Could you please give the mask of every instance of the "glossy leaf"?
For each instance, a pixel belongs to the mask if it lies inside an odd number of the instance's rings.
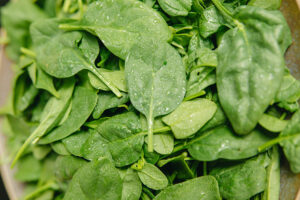
[[[287,120],[283,120],[275,117],[271,115],[265,114],[264,113],[261,119],[260,119],[258,123],[263,127],[268,130],[272,132],[281,132],[286,126],[288,122]]]
[[[275,97],[280,85],[283,75],[284,60],[282,56],[281,50],[271,26],[264,22],[272,23],[271,19],[267,17],[272,16],[276,17],[276,13],[270,13],[273,11],[268,11],[253,7],[242,7],[236,11],[234,17],[238,20],[237,27],[225,32],[218,50],[217,85],[219,98],[222,106],[234,129],[239,134],[248,134],[255,126],[270,103]]]
[[[80,157],[82,157],[83,156],[81,150],[83,146],[86,141],[90,136],[90,133],[87,131],[80,131],[78,132],[73,134],[63,139],[62,142],[65,146],[68,151],[73,155]]]
[[[126,76],[129,95],[131,102],[136,109],[146,116],[148,123],[148,129],[149,147],[150,153],[153,149],[153,135],[152,137],[153,122],[154,118],[158,116],[167,114],[173,111],[181,102],[184,96],[186,83],[184,66],[178,53],[172,47],[165,43],[158,44],[150,42],[146,50],[143,46],[134,46],[130,54],[126,60],[125,67],[125,76]]]
[[[122,178],[123,182],[122,196],[121,200],[139,200],[142,190],[142,185],[137,173],[131,169],[127,169],[124,177]]]
[[[143,184],[150,188],[155,190],[159,190],[165,188],[168,184],[168,180],[166,176],[154,165],[147,163],[145,163],[142,169],[143,170],[138,171],[138,175]]]
[[[215,103],[209,100],[205,99],[198,99],[196,100],[183,102],[177,109],[170,114],[162,118],[164,122],[170,126],[175,137],[175,138],[180,139],[188,138],[190,136],[194,134],[208,121],[213,117],[216,111],[217,107]]]
[[[173,16],[187,16],[190,10],[191,10],[192,2],[191,0],[158,0],[158,2],[160,6],[168,15]]]
[[[168,187],[160,192],[154,199],[155,200],[166,200],[183,199],[196,200],[200,199],[211,200],[221,200],[221,198],[219,192],[218,184],[215,178],[211,176],[204,176],[202,177],[201,177],[190,180],[177,184]]]
[[[65,138],[80,129],[80,128],[88,118],[91,114],[96,104],[98,98],[96,92],[85,88],[83,87],[76,87],[71,102],[72,100],[72,107],[69,115],[65,121],[59,126],[42,138],[40,141],[41,144],[48,144],[62,139]]]
[[[234,160],[249,158],[258,154],[258,147],[272,139],[264,133],[258,130],[254,130],[248,135],[243,137],[236,135],[232,129],[226,126],[220,126],[204,133],[195,138],[191,141],[191,145],[188,146],[188,150],[192,157],[197,160],[202,161],[211,161],[216,160],[221,158],[225,159]]]

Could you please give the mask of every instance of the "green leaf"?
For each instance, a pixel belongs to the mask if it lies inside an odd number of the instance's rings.
[[[182,199],[197,200],[201,199],[210,200],[221,200],[221,198],[219,192],[218,184],[215,178],[211,176],[205,176],[197,178],[170,186],[160,192],[154,199],[155,200],[167,200]]]
[[[253,6],[260,7],[266,9],[273,9],[271,10],[279,9],[281,4],[281,0],[250,0],[248,4],[248,5]]]
[[[262,200],[275,200],[280,199],[280,157],[279,150],[277,146],[274,146],[268,153],[270,154],[270,158],[271,160],[269,165],[267,169],[267,185],[265,190],[263,194]]]
[[[153,144],[155,152],[156,152],[163,155],[171,154],[173,150],[174,146],[174,138],[171,133],[165,132],[167,133],[160,133],[156,135],[153,136]],[[148,142],[148,138],[146,136],[145,140],[147,144]]]
[[[130,169],[127,169],[124,177],[122,178],[123,182],[122,196],[121,200],[139,200],[142,190],[142,185],[137,173],[138,172],[136,172],[129,168]]]
[[[40,9],[30,0],[23,0],[19,2],[11,2],[1,10],[1,22],[3,26],[6,31],[9,38],[9,44],[6,49],[7,54],[12,60],[17,61],[20,55],[20,47],[28,47],[32,44],[29,36],[29,27],[31,23],[37,20],[41,19],[46,18],[45,12],[44,14],[41,9]]]
[[[143,184],[150,188],[154,190],[160,190],[168,186],[168,180],[166,176],[154,165],[147,163],[145,163],[142,169],[143,170],[138,171],[138,175]]]
[[[135,162],[140,158],[144,141],[144,134],[139,134],[141,131],[141,124],[139,118],[135,113],[131,112],[127,112],[122,114],[116,115],[108,119],[99,125],[96,129],[101,136],[107,141],[109,150],[114,161],[117,167],[122,167],[131,164]]]
[[[55,174],[58,179],[62,181],[65,180],[71,180],[73,176],[76,172],[79,169],[87,163],[85,160],[72,156],[58,156],[55,162]]]
[[[68,24],[64,24],[59,27],[69,30],[80,29],[86,30],[98,36],[107,48],[115,55],[125,60],[129,52],[131,47],[135,44],[137,40],[141,40],[144,38],[152,38],[159,41],[168,41],[171,37],[171,33],[165,21],[157,12],[141,2],[133,0],[105,0],[100,3],[98,2],[91,3],[88,7],[82,19],[78,22]]]
[[[283,120],[275,117],[271,115],[265,114],[263,114],[263,115],[259,121],[258,122],[259,124],[267,130],[273,132],[281,132],[286,126],[288,122],[287,120]]]
[[[236,12],[234,16],[237,27],[225,32],[218,50],[217,85],[219,98],[222,106],[234,129],[239,134],[248,134],[254,128],[268,106],[275,97],[280,85],[283,75],[284,61],[281,50],[272,26],[267,23],[273,24],[271,16],[277,19],[279,14],[254,7],[241,7]]]
[[[278,92],[275,99],[275,102],[285,102],[292,103],[298,101],[300,97],[300,81],[296,80],[292,75],[288,74],[283,77],[282,83]]]
[[[80,129],[80,128],[85,122],[91,114],[92,113],[97,101],[98,96],[97,96],[96,92],[83,87],[76,87],[71,102],[72,100],[72,107],[69,115],[65,121],[59,126],[50,132],[40,140],[39,144],[48,144],[62,139],[65,138]]]
[[[58,124],[69,104],[73,93],[74,87],[74,79],[70,78],[72,79],[66,79],[61,87],[58,92],[60,96],[60,99],[53,97],[49,100],[45,106],[42,114],[40,123],[37,128],[33,131],[19,150],[14,159],[12,163],[13,167],[17,161],[22,155],[23,153],[32,142],[35,143],[44,135]]]
[[[217,107],[215,103],[209,100],[205,99],[198,99],[196,100],[183,102],[177,109],[170,114],[162,118],[164,122],[170,126],[174,135],[176,139],[182,139],[187,138],[194,134],[206,123],[213,117],[217,109]]]
[[[98,95],[98,100],[95,108],[93,112],[93,118],[95,119],[99,119],[105,110],[106,110],[117,107],[128,102],[129,98],[127,94],[126,93],[122,93],[122,97],[120,98],[117,97],[111,93],[107,92],[100,92]]]
[[[72,180],[64,198],[66,200],[72,200],[76,199],[85,200],[85,199],[90,200],[97,200],[101,199],[104,200],[121,199],[122,193],[122,180],[117,170],[109,160],[105,158],[99,158],[99,159],[89,163],[85,165],[76,172]]]
[[[267,176],[266,167],[268,164],[268,160],[267,156],[263,154],[255,158],[247,160],[238,164],[232,164],[229,166],[219,166],[213,169],[209,174],[212,175],[216,178],[219,184],[220,192],[224,199],[238,199],[236,200],[248,199],[256,194],[264,191],[266,187],[267,180]]]
[[[202,161],[211,161],[216,160],[221,158],[224,159],[235,160],[248,158],[254,156],[258,154],[258,147],[272,139],[264,133],[258,130],[258,129],[253,131],[248,135],[243,137],[236,135],[232,129],[226,126],[221,126],[203,133],[197,137],[193,138],[188,146],[188,150],[192,157],[197,160]]]
[[[149,152],[153,151],[153,133],[152,135],[153,127],[153,121],[155,117],[167,114],[173,111],[181,102],[184,96],[186,83],[185,76],[185,68],[179,55],[171,46],[165,43],[158,44],[151,41],[146,49],[142,46],[134,46],[130,54],[126,60],[125,67],[125,73],[127,81],[129,95],[131,102],[135,108],[143,114],[144,114],[148,122],[148,126]]]
[[[51,146],[54,152],[58,154],[58,155],[67,156],[71,155],[69,151],[67,150],[65,146],[61,141],[56,141],[58,142],[51,143]]]
[[[63,139],[62,142],[65,146],[68,151],[72,154],[79,157],[83,157],[81,150],[84,144],[87,140],[89,138],[90,134],[88,131],[80,131],[78,132],[73,134]]]
[[[19,160],[18,167],[18,169],[15,175],[16,180],[24,182],[36,181],[40,178],[41,172],[41,165],[40,161],[36,159],[31,155],[28,155]]]
[[[192,0],[158,0],[158,2],[160,6],[168,15],[173,16],[187,16],[189,12],[191,9],[192,4]]]
[[[47,73],[57,78],[65,78],[73,76],[80,71],[85,70],[89,71],[95,75],[109,88],[118,96],[121,96],[119,90],[110,82],[104,78],[102,74],[98,71],[93,62],[95,55],[98,55],[98,53],[91,53],[89,49],[94,49],[94,51],[99,52],[99,47],[92,44],[97,44],[97,39],[90,35],[83,33],[75,31],[69,32],[64,32],[58,28],[59,23],[66,22],[66,20],[50,19],[48,20],[42,20],[34,23],[31,27],[31,33],[35,50],[37,54],[37,62],[42,69]],[[81,46],[84,44],[85,46]]]

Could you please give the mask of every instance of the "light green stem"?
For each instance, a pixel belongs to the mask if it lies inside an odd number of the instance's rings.
[[[21,47],[20,51],[22,52],[20,53],[24,53],[22,54],[29,56],[27,57],[36,58],[36,53],[33,51],[29,49],[22,47]]]
[[[66,14],[68,12],[71,4],[71,0],[65,0],[63,7],[63,10]]]
[[[153,152],[153,121],[154,121],[152,117],[151,116],[148,120],[148,150],[149,152]]]
[[[226,8],[224,6],[219,0],[212,0],[213,3],[222,14],[226,17],[234,22],[236,20],[233,18],[233,14]]]
[[[285,136],[278,137],[272,140],[271,140],[264,144],[259,147],[258,150],[260,152],[262,152],[275,145],[285,140],[288,140],[294,138],[300,137],[300,133],[296,133],[296,134]]]
[[[51,189],[55,189],[59,187],[52,181],[48,183],[43,186],[40,187],[31,193],[25,196],[25,200],[29,200],[32,199],[37,196],[43,192],[48,190]]]

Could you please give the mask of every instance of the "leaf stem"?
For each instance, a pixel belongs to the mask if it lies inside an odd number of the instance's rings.
[[[294,138],[300,137],[300,133],[296,133],[296,134],[285,136],[278,137],[272,140],[271,140],[264,144],[259,147],[258,150],[260,152],[262,152],[275,145],[285,140],[288,140]]]
[[[63,11],[66,13],[68,13],[71,3],[71,0],[65,0],[63,7]]]
[[[49,189],[57,189],[58,187],[56,183],[52,181],[48,183],[43,186],[40,187],[36,189],[36,190],[29,194],[25,196],[25,200],[28,200],[33,198],[45,191]]]
[[[120,91],[111,83],[102,76],[102,74],[93,67],[92,68],[91,66],[90,71],[94,74],[109,88],[116,96],[120,98],[121,96],[122,98],[122,95]]]
[[[32,58],[36,58],[36,53],[33,51],[29,49],[22,47],[20,49],[21,53],[22,53],[27,56]]]
[[[226,8],[224,6],[219,0],[212,0],[213,3],[222,14],[226,17],[233,21],[235,21],[233,17],[233,14]]]
[[[148,150],[149,152],[153,152],[153,119],[151,115],[148,120]]]

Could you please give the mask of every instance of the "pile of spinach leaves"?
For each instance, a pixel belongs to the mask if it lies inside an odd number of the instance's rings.
[[[15,62],[12,93],[6,106],[0,110],[0,114],[4,116],[3,128],[7,138],[8,158],[17,169],[15,176],[17,180],[27,183],[24,198],[30,200],[200,200],[278,200],[280,188],[280,160],[284,155],[290,163],[291,172],[300,173],[300,113],[298,103],[300,96],[300,82],[293,77],[285,65],[284,55],[292,40],[289,28],[279,9],[281,0],[157,0],[21,0],[9,4],[1,10],[2,22],[8,36],[1,41],[6,43],[7,56]]]

